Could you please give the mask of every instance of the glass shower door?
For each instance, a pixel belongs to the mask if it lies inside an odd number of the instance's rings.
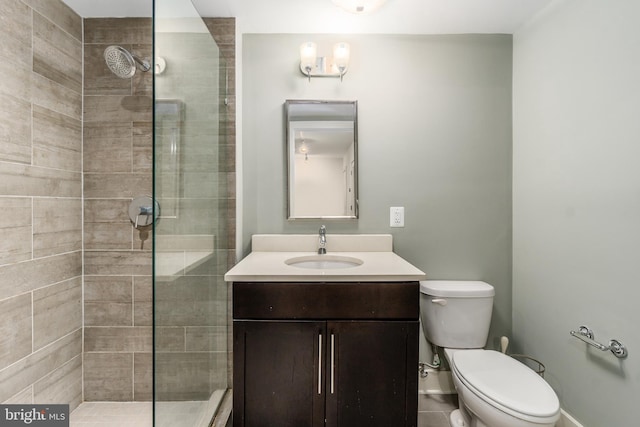
[[[224,104],[220,86],[220,72],[223,68],[218,47],[206,26],[189,0],[156,0],[154,15],[154,54],[155,58],[154,103],[154,196],[160,207],[160,214],[154,232],[154,426],[208,426],[227,388],[227,288],[223,278],[225,252],[218,254],[218,242],[226,238],[219,193],[226,193],[225,182],[218,169],[220,145],[224,137],[220,131],[220,110]]]

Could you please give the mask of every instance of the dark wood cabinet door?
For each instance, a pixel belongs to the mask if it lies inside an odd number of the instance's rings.
[[[326,407],[327,427],[417,427],[417,375],[419,326],[417,321],[337,321],[327,323],[327,376],[326,380],[327,394]]]
[[[233,423],[234,427],[323,427],[325,399],[324,384],[325,371],[326,321],[234,321],[234,384]]]

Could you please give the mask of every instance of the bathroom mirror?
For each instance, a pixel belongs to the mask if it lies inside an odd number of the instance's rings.
[[[358,218],[357,163],[357,101],[286,100],[285,105],[285,115],[288,174],[288,219],[321,218]]]

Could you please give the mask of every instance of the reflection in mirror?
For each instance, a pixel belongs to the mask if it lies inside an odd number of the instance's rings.
[[[357,101],[321,101],[289,100],[285,103],[288,174],[288,219],[315,218],[358,218],[357,178]]]

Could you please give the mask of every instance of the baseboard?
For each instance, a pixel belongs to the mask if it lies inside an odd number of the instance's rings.
[[[427,369],[428,374],[426,378],[421,378],[419,375],[418,390],[419,394],[437,395],[444,394],[455,394],[456,392],[451,375],[451,371],[447,370],[439,370]]]
[[[581,424],[565,411],[561,409],[561,416],[557,423],[555,427],[585,427]]]

